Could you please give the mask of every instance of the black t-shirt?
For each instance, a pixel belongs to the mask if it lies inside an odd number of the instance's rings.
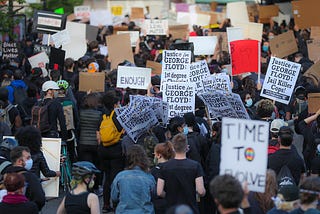
[[[196,200],[196,190],[195,179],[203,176],[203,171],[201,166],[198,162],[188,159],[184,159],[180,160],[176,159],[171,159],[163,164],[160,173],[159,178],[165,181],[165,185],[164,189],[166,193],[166,199],[168,203],[168,207],[176,205],[185,204],[191,207],[194,213],[199,213]]]
[[[320,177],[320,156],[316,156],[313,160],[312,158],[311,164],[311,168],[310,169],[312,174],[318,174]]]
[[[306,169],[305,168],[305,164],[303,160],[299,155],[296,150],[291,148],[292,149],[280,149],[277,151],[273,153],[268,156],[268,168],[273,169],[276,173],[277,174],[279,173],[282,167],[282,166],[287,165],[290,170],[292,175],[295,180],[296,184],[299,184],[301,173],[305,173]]]

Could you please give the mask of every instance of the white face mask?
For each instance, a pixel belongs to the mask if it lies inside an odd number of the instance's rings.
[[[32,168],[33,164],[33,160],[30,158],[29,160],[25,161],[25,166],[23,167],[27,170],[30,170]]]

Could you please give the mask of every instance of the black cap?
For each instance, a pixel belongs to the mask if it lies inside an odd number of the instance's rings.
[[[281,186],[278,192],[280,194],[283,196],[284,200],[288,202],[298,200],[299,198],[299,188],[295,185],[283,185],[285,186]]]

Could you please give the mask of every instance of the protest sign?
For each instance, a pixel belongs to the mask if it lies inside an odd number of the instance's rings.
[[[51,46],[42,45],[36,44],[34,44],[34,50],[33,48],[34,54],[36,54],[41,52],[45,52],[48,56],[49,54],[50,56]]]
[[[147,89],[151,81],[151,69],[149,68],[134,67],[124,66],[118,66],[117,79],[117,88],[128,88],[126,87],[133,89]]]
[[[74,14],[77,20],[78,19],[88,18],[90,17],[90,13],[91,9],[89,5],[83,5],[81,6],[75,6],[74,9]]]
[[[182,24],[188,24],[190,28],[190,13],[188,12],[177,12],[177,16],[176,19],[177,23]],[[193,15],[195,15],[194,13]]]
[[[203,93],[198,95],[203,101],[206,105],[209,114],[209,118],[211,119],[215,119],[223,117],[226,117],[237,118],[238,116],[236,112],[230,103],[226,95],[223,91],[215,90],[216,91]]]
[[[53,42],[52,36],[49,34],[43,34],[42,39],[42,45],[47,45],[48,46],[52,44]]]
[[[150,19],[146,19],[144,23],[144,29],[146,33],[146,35],[167,35],[168,29],[168,20]]]
[[[46,64],[49,63],[49,59],[46,53],[44,52],[40,52],[42,53],[39,53],[29,58],[28,59],[29,62],[32,68],[39,67],[42,69],[43,75],[43,76],[47,76]]]
[[[320,109],[320,93],[308,93],[308,111],[310,114],[315,113]]]
[[[53,12],[45,11],[37,11],[34,13],[33,26],[33,31],[35,32],[52,34],[60,31],[65,29],[66,25],[66,18],[67,18],[66,14],[57,14]]]
[[[249,39],[261,41],[262,40],[263,24],[259,23],[250,22],[246,23],[238,23],[238,26],[242,28],[243,28],[244,36],[245,39]]]
[[[233,175],[236,178],[242,183],[246,182],[250,191],[259,192],[265,192],[266,178],[268,152],[267,151],[269,139],[269,123],[264,121],[260,121],[226,118],[222,118],[222,135],[221,142],[222,144],[221,149],[220,175],[227,174]]]
[[[136,47],[137,42],[139,38],[139,31],[117,31],[117,35],[121,34],[125,34],[126,33],[130,35],[130,39],[131,47]]]
[[[258,73],[260,64],[260,51],[261,47],[260,46],[260,42],[256,40],[238,40],[236,41],[230,42],[230,46],[232,67],[232,75],[236,75],[248,72],[254,72]]]
[[[187,81],[191,59],[191,51],[168,50],[164,50],[163,53],[162,70],[161,81],[162,83],[167,81],[170,82],[183,81]]]
[[[231,105],[234,109],[236,112],[238,116],[238,118],[243,119],[250,119],[250,118],[244,105],[239,94],[234,93],[230,93],[230,95],[228,95],[228,99]]]
[[[290,99],[295,86],[296,81],[298,77],[300,70],[301,64],[296,63],[281,59],[275,57],[271,57],[265,78],[265,80],[261,92],[260,96],[262,96],[282,103],[287,104],[290,102]]]
[[[217,46],[218,44],[219,49],[217,50],[229,52],[228,44],[228,40],[227,33],[225,32],[210,32],[209,31],[208,36],[216,36],[218,41]]]
[[[291,19],[290,15],[286,14],[284,14],[281,12],[279,12],[278,16],[272,18],[273,20],[274,21],[278,23],[282,23],[284,20],[288,26],[288,23],[290,23],[290,19]]]
[[[231,3],[227,3],[226,14],[227,18],[230,18],[231,22],[233,26],[237,26],[237,23],[244,23],[249,22],[247,7],[245,2],[233,2]]]
[[[234,41],[241,40],[245,39],[244,34],[244,29],[240,27],[227,27],[226,31],[227,31],[228,52],[230,53],[230,42]]]
[[[202,93],[204,92],[203,83],[202,81],[207,78],[210,74],[210,73],[206,60],[202,60],[191,64],[190,66],[189,81],[195,83],[195,92],[198,93]]]
[[[191,21],[190,25],[206,26],[210,24],[211,16],[206,14],[198,13],[194,14],[191,14],[190,17],[190,21]]]
[[[258,6],[256,3],[248,3],[247,5],[247,9],[250,23],[251,22],[255,22],[256,21],[256,17],[260,16],[259,15]]]
[[[195,100],[195,94],[194,85],[193,83],[181,82],[180,81],[178,85],[176,82],[167,82],[163,83],[163,101],[167,102],[168,104],[168,117],[171,118],[177,116],[183,116],[184,114],[185,113],[190,112],[194,112]]]
[[[293,31],[290,31],[286,32],[274,37],[271,41],[270,39],[270,47],[272,54],[274,54],[276,57],[281,58],[285,57],[298,51],[298,49],[296,41],[294,36]]]
[[[63,50],[52,47],[51,48],[49,58],[49,69],[54,69],[54,64],[57,64],[59,70],[63,70],[64,68],[65,55],[65,51]]]
[[[204,92],[212,92],[216,90],[220,90],[224,91],[228,93],[232,93],[232,92],[230,81],[230,76],[224,73],[219,73],[217,74],[213,74],[209,76],[205,79],[203,81]]]
[[[52,37],[55,47],[58,48],[63,45],[65,45],[69,43],[70,43],[70,37],[68,32],[65,28],[65,30],[60,31],[52,35]]]
[[[188,33],[188,24],[184,24],[186,25],[169,25],[168,30],[169,28],[169,34],[170,34],[172,39],[185,39],[187,37]]]
[[[311,29],[311,33],[310,38],[313,39],[320,39],[320,26],[312,26]]]
[[[79,91],[81,91],[86,92],[90,90],[93,92],[104,92],[105,88],[105,73],[103,72],[88,73],[86,72],[80,72],[79,75]]]
[[[130,35],[128,34],[118,34],[120,35],[115,35],[107,36],[106,39],[108,46],[109,60],[110,58],[111,64],[111,69],[113,69],[117,68],[118,64],[123,62],[124,60],[128,60],[128,61],[133,63],[134,62],[132,50],[130,42]]]
[[[316,40],[315,39],[313,40],[307,40],[308,56],[311,61],[317,62],[320,58],[319,54],[320,52],[320,38]]]
[[[90,14],[90,25],[97,26],[104,26],[113,25],[112,18],[112,17],[111,13],[107,10],[92,10]]]
[[[112,5],[111,10],[112,15],[117,16],[121,16],[123,13],[123,7],[121,6],[113,6]]]
[[[192,42],[194,45],[194,54],[197,55],[213,55],[218,41],[216,36],[191,36],[193,37],[189,37],[189,42]]]
[[[86,27],[86,41],[87,39],[89,44],[92,41],[96,41],[97,35],[98,35],[99,27],[95,26],[94,26],[87,24]]]
[[[259,13],[259,22],[262,23],[269,23],[271,17],[278,16],[279,8],[277,5],[259,5],[258,9]]]
[[[310,67],[303,75],[304,76],[312,79],[315,85],[319,85],[318,84],[320,81],[320,61],[318,61]]]
[[[160,63],[153,61],[147,60],[146,67],[147,68],[151,68],[151,73],[154,75],[161,75],[162,71],[162,67],[161,63]]]
[[[189,12],[189,4],[185,3],[175,3],[174,6],[175,12]]]
[[[319,11],[318,9],[320,6],[320,2],[317,0],[302,0],[298,1],[292,1],[292,7],[295,24],[299,26],[300,29],[304,29],[319,25],[320,21],[320,16],[318,16]]]
[[[2,58],[5,59],[15,59],[19,57],[19,44],[15,42],[8,42],[4,41],[3,43],[2,41]]]
[[[143,19],[145,18],[144,13],[144,8],[140,7],[131,7],[130,19],[132,20],[137,19]]]

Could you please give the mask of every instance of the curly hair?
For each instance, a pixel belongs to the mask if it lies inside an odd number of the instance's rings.
[[[272,114],[275,108],[273,104],[270,100],[264,99],[263,99],[259,101],[257,107],[257,112],[258,116],[262,117],[260,118],[267,117],[271,117]]]
[[[41,151],[42,141],[40,130],[32,126],[24,126],[26,127],[21,127],[17,132],[15,136],[15,137],[18,142],[20,146],[25,146],[29,148],[31,153],[31,154],[35,154]]]
[[[129,169],[130,170],[137,166],[141,168],[141,170],[145,171],[146,173],[149,169],[150,163],[147,155],[146,152],[142,146],[140,145],[134,144],[136,145],[132,145],[128,150],[126,158],[127,164],[126,170],[127,169]]]
[[[168,141],[164,143],[160,143],[155,146],[154,151],[154,152],[159,154],[166,160],[170,160],[168,159],[174,158],[175,154],[173,146],[171,142],[169,141]]]

